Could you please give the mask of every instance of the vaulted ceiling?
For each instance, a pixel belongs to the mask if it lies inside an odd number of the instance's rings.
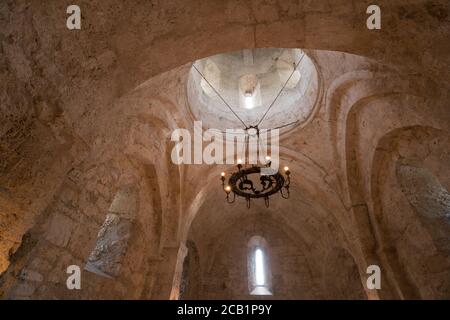
[[[169,298],[172,280],[160,283],[149,281],[155,274],[172,279],[174,274],[163,273],[176,262],[178,245],[187,241],[195,242],[203,263],[213,265],[223,239],[240,224],[276,234],[295,243],[308,258],[309,269],[321,268],[328,260],[341,261],[342,255],[329,253],[335,247],[348,253],[361,276],[370,263],[383,264],[388,284],[380,293],[365,292],[369,298],[448,297],[447,269],[441,270],[433,281],[425,281],[431,266],[420,267],[418,262],[408,258],[413,249],[409,225],[419,229],[415,215],[407,216],[407,226],[387,226],[383,213],[395,211],[393,203],[406,211],[406,202],[390,200],[379,184],[399,197],[401,193],[393,181],[394,158],[414,158],[414,164],[427,166],[448,189],[448,174],[441,165],[448,159],[449,98],[450,62],[448,1],[380,1],[383,17],[382,30],[370,31],[365,28],[366,4],[343,1],[190,1],[142,1],[131,4],[115,1],[78,1],[83,13],[82,31],[68,31],[65,26],[65,4],[24,1],[3,1],[0,5],[1,54],[0,59],[0,120],[0,272],[8,270],[2,290],[12,296],[63,297],[72,295],[46,284],[63,281],[47,276],[56,270],[64,275],[64,262],[84,264],[96,242],[98,232],[116,192],[125,185],[137,186],[140,201],[136,214],[136,230],[122,268],[140,275],[121,275],[108,293],[113,297]],[[171,132],[177,128],[192,129],[195,120],[214,121],[213,110],[203,118],[201,101],[192,99],[193,64],[198,60],[252,48],[290,48],[303,50],[318,73],[310,110],[300,123],[283,129],[280,144],[281,162],[288,164],[292,172],[292,199],[274,198],[269,209],[256,201],[248,211],[244,203],[226,204],[219,180],[220,172],[233,170],[225,165],[174,165],[171,160]],[[44,278],[33,290],[16,289],[15,272],[25,267],[38,269]],[[91,288],[75,297],[103,296],[94,287],[103,280],[93,279]],[[421,280],[419,289],[405,274],[407,264]],[[448,266],[448,258],[437,250],[434,259],[444,266]],[[62,257],[56,261],[45,254]],[[37,263],[38,257],[50,266]],[[319,289],[314,297],[324,297]],[[320,274],[312,277],[322,282]]]

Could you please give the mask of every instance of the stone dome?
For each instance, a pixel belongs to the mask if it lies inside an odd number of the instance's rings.
[[[314,110],[318,96],[319,78],[315,65],[309,56],[302,49],[266,48],[247,49],[229,53],[220,54],[195,61],[190,71],[187,90],[190,109],[195,120],[201,120],[205,128],[212,128],[224,131],[228,129],[243,128],[243,121],[247,127],[258,125],[260,129],[268,129],[303,124],[308,121]]]

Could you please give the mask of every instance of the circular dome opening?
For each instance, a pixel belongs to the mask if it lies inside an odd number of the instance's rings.
[[[223,131],[228,129],[245,128],[239,118],[244,122],[247,127],[258,125],[259,129],[270,129],[293,125],[303,124],[311,117],[317,98],[319,85],[316,67],[310,58],[300,49],[262,48],[260,49],[247,49],[230,53],[219,54],[196,61],[190,71],[188,82],[188,101],[195,120],[201,120],[205,129],[217,129]]]

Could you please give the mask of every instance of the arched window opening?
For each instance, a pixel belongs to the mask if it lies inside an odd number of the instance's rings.
[[[396,171],[397,177],[401,187],[401,191],[417,214],[420,220],[429,231],[429,233],[437,249],[443,252],[450,252],[450,243],[449,239],[450,225],[450,194],[431,171],[424,167],[409,164],[406,160],[397,164]]]
[[[95,274],[110,278],[118,276],[122,263],[122,258],[125,254],[128,245],[128,241],[131,236],[132,223],[137,209],[137,194],[135,189],[131,186],[127,186],[120,189],[115,196],[106,216],[106,219],[101,227],[97,237],[97,242],[89,257],[84,269]]]
[[[272,283],[271,278],[270,267],[268,263],[267,244],[263,237],[256,236],[251,238],[248,245],[249,249],[248,263],[248,267],[249,291],[250,295],[272,295],[271,288]]]

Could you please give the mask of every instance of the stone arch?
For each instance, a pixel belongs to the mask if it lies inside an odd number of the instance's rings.
[[[371,180],[371,185],[373,204],[373,224],[377,235],[378,249],[384,262],[384,266],[390,278],[395,280],[394,287],[401,298],[432,298],[448,296],[448,275],[444,272],[450,264],[448,245],[448,226],[446,215],[448,194],[447,187],[448,170],[446,165],[449,161],[446,149],[450,143],[448,132],[429,127],[421,126],[413,126],[396,129],[390,132],[379,141],[374,158]],[[441,215],[430,216],[430,212],[433,208],[440,211]],[[415,261],[413,257],[420,257],[420,261]]]
[[[148,201],[152,203],[153,219],[152,225],[157,236],[158,248],[156,255],[161,254],[164,245],[174,247],[178,233],[179,217],[180,212],[179,207],[181,201],[179,197],[170,197],[171,194],[179,194],[181,189],[181,182],[183,171],[183,167],[174,165],[171,160],[171,149],[173,144],[170,140],[170,131],[186,124],[186,119],[177,119],[173,117],[178,107],[175,102],[160,96],[155,97],[150,94],[156,89],[151,85],[155,80],[151,79],[121,99],[120,105],[124,107],[131,103],[134,108],[127,109],[122,117],[136,120],[128,136],[125,151],[136,163],[144,178],[141,182],[145,183],[150,194],[143,195]]]
[[[301,200],[296,199],[296,209],[292,208],[288,211],[297,212],[297,214],[287,214],[284,208],[275,204],[275,210],[283,208],[284,214],[277,214],[277,222],[280,226],[289,225],[292,230],[283,230],[298,242],[305,242],[307,246],[317,244],[317,229],[321,228],[318,224],[324,223],[326,232],[319,233],[325,235],[321,241],[325,247],[328,240],[332,245],[338,241],[349,248],[354,255],[361,273],[365,272],[363,260],[358,242],[355,238],[346,209],[332,182],[328,178],[327,172],[317,163],[299,151],[282,149],[283,159],[296,174],[292,183],[296,186],[296,194],[301,195]],[[195,190],[196,199],[190,203],[189,212],[185,216],[185,227],[186,237],[188,237],[193,222],[199,217],[199,213],[207,208],[211,208],[212,203],[208,201],[208,197],[216,197],[216,193],[219,186],[217,180],[223,167],[207,170],[207,183],[201,186],[200,192]],[[315,195],[314,199],[320,198],[321,213],[314,214],[311,218],[303,217],[302,210],[297,209],[301,202],[297,203],[297,201],[309,202],[314,200],[308,199],[310,193]],[[305,282],[296,284],[301,288],[303,284],[309,291],[310,297],[321,294],[320,289],[315,289],[313,284],[304,280],[308,275],[319,278],[323,275],[311,275],[306,265],[301,268],[302,276],[292,281]],[[221,220],[216,222],[220,229],[227,227],[231,222],[225,222]],[[297,226],[313,224],[313,229],[309,230],[302,227],[300,231]],[[194,231],[202,233],[202,230],[208,230],[207,226]],[[235,214],[230,212],[225,215],[231,218]],[[321,265],[324,261],[317,259],[316,264]],[[223,202],[225,211],[229,207]],[[215,203],[223,199],[218,198]],[[185,236],[182,231],[181,238]],[[188,218],[192,219],[190,224]],[[308,297],[306,293],[304,297]]]
[[[295,176],[291,177],[298,186],[307,186],[313,189],[312,193],[318,194],[325,199],[320,205],[331,215],[331,218],[336,225],[336,229],[350,237],[349,231],[347,226],[348,218],[345,213],[346,209],[339,194],[336,191],[330,181],[327,180],[328,173],[316,162],[300,151],[296,151],[284,148],[280,148],[281,158],[281,163],[289,164],[290,168],[297,173]],[[212,169],[203,168],[207,174],[205,176],[206,182],[198,186],[195,192],[194,200],[190,201],[186,209],[186,213],[182,222],[184,227],[180,230],[180,237],[183,241],[188,238],[189,231],[194,220],[195,220],[199,210],[205,203],[208,194],[214,194],[218,186],[217,179],[222,171],[227,168],[224,166],[217,166]]]
[[[330,113],[336,120],[331,132],[335,143],[334,153],[337,161],[343,164],[341,173],[345,200],[352,212],[364,255],[363,269],[370,264],[385,264],[381,269],[389,269],[388,262],[377,249],[379,236],[372,212],[373,208],[372,185],[371,178],[378,142],[388,133],[403,127],[408,127],[418,125],[426,125],[437,128],[446,128],[446,118],[443,114],[442,106],[433,104],[429,101],[423,99],[426,93],[419,81],[413,77],[405,79],[399,78],[399,82],[390,87],[369,79],[367,72],[358,72],[358,76],[366,80],[352,83],[351,77],[345,77],[338,82],[331,101],[338,102],[337,114]],[[402,295],[401,291],[414,292],[414,289],[394,290],[390,289],[397,286],[395,278],[387,271],[384,290],[375,292],[374,295]],[[422,88],[413,93],[410,88]]]
[[[361,30],[349,21],[364,21],[367,5],[362,3],[351,6],[333,4],[333,8],[325,1],[316,1],[312,3],[302,3],[282,8],[274,4],[266,4],[261,11],[256,1],[238,5],[234,0],[208,5],[200,4],[193,6],[200,9],[194,11],[186,10],[186,15],[175,20],[169,35],[176,34],[177,36],[158,37],[152,41],[142,41],[148,31],[144,22],[147,18],[151,24],[162,23],[159,19],[167,19],[166,15],[143,17],[132,33],[125,30],[119,35],[119,39],[127,39],[128,49],[120,54],[126,57],[134,53],[133,64],[126,70],[120,70],[122,81],[122,92],[157,74],[189,62],[223,52],[235,51],[244,48],[267,47],[300,47],[347,52],[377,58],[398,65],[411,65],[420,60],[412,56],[405,57],[402,50],[395,44],[399,36],[387,37],[365,30],[364,35],[366,41],[349,41],[361,37]],[[408,23],[416,23],[415,29],[420,30],[415,36],[426,43],[428,29],[415,20],[405,22],[394,17],[387,18],[386,23],[399,23],[398,31],[402,29],[402,25]],[[384,3],[384,7],[391,12],[400,12],[422,10],[428,13],[427,8],[423,2],[410,7],[390,2]],[[428,46],[421,46],[422,41],[414,41],[410,38],[401,36],[405,46],[411,49],[427,51]],[[430,12],[427,17],[434,26],[440,20]],[[152,11],[136,7],[131,14],[137,14]],[[446,41],[443,34],[432,41]],[[342,23],[342,16],[347,17],[348,23]],[[170,58],[164,54],[169,51],[174,53]],[[445,5],[439,3],[438,7],[445,11]],[[195,27],[189,23],[193,18],[196,22]],[[290,15],[291,19],[283,19],[283,15]],[[327,23],[322,23],[325,18]],[[216,22],[212,26],[211,21]]]

